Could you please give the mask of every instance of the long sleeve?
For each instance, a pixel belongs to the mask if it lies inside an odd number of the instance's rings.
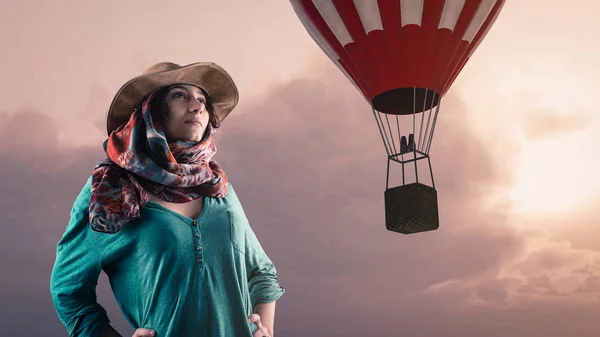
[[[250,226],[246,227],[246,267],[248,271],[249,281],[249,291],[253,309],[259,303],[267,303],[276,301],[286,292],[279,284],[277,278],[277,272],[274,265],[263,249]]]
[[[110,323],[105,309],[97,303],[96,294],[96,287],[102,267],[101,255],[95,241],[95,234],[89,226],[88,211],[88,206],[91,189],[91,178],[89,178],[73,205],[70,215],[70,220],[64,234],[58,243],[55,263],[52,272],[50,283],[50,291],[59,319],[68,331],[69,336],[97,336],[100,331]]]

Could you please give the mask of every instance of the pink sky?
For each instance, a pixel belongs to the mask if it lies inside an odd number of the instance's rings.
[[[596,206],[600,200],[599,168],[600,125],[595,108],[600,74],[600,30],[595,22],[599,6],[595,1],[508,1],[501,16],[446,97],[432,148],[432,160],[440,202],[441,230],[421,235],[404,236],[386,231],[383,220],[383,192],[385,185],[385,152],[368,105],[311,40],[286,1],[172,1],[55,1],[51,2],[4,0],[0,6],[0,70],[3,80],[0,84],[0,185],[5,192],[0,199],[0,265],[5,272],[0,280],[1,325],[9,335],[64,336],[47,290],[56,244],[66,225],[71,204],[96,162],[101,159],[105,111],[119,86],[155,62],[167,60],[183,64],[212,60],[224,66],[238,83],[242,101],[219,130],[217,158],[227,171],[261,243],[275,263],[287,293],[277,306],[276,329],[277,336],[390,336],[467,337],[524,336],[531,337],[596,336],[600,323],[596,317],[600,306],[600,242]],[[104,275],[99,286],[99,298],[120,332],[126,335],[131,330],[118,310]]]

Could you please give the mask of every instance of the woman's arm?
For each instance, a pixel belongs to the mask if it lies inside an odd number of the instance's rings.
[[[261,324],[266,327],[269,332],[269,336],[274,337],[274,326],[275,306],[276,302],[271,302],[267,303],[258,303],[254,309],[254,313],[258,314],[260,317]]]
[[[252,229],[248,226],[246,230],[246,249],[245,254],[248,277],[248,284],[251,302],[254,308],[262,304],[268,304],[276,301],[286,292],[280,285],[277,278],[277,271],[274,265],[261,246]],[[274,313],[274,303],[272,306]]]
[[[271,335],[273,334],[275,309],[275,302],[284,295],[285,291],[280,285],[277,278],[277,271],[274,265],[262,247],[244,214],[243,208],[232,186],[229,184],[229,191],[232,202],[235,206],[239,208],[238,216],[234,218],[236,230],[240,230],[244,231],[245,243],[244,251],[250,300],[255,313],[260,316],[261,324],[268,328]]]
[[[247,236],[246,259],[248,274],[250,298],[254,308],[254,313],[258,314],[262,325],[267,328],[271,337],[274,335],[274,328],[275,306],[276,301],[283,295],[285,291],[279,284],[277,278],[277,272],[275,267],[267,255],[262,248],[251,228],[248,227],[246,235]]]
[[[50,283],[50,290],[53,302],[59,318],[70,336],[95,336],[110,324],[105,309],[96,302],[96,287],[102,267],[100,253],[94,238],[94,234],[89,225],[88,212],[88,206],[91,187],[91,179],[89,179],[75,201],[70,216],[70,220],[62,237],[57,246],[56,257],[52,272]]]

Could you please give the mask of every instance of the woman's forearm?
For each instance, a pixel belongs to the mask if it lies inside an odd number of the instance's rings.
[[[254,309],[254,313],[258,314],[260,316],[260,320],[262,325],[267,328],[271,337],[275,336],[274,335],[274,327],[275,305],[276,302],[272,302],[268,303],[260,303],[256,305]]]

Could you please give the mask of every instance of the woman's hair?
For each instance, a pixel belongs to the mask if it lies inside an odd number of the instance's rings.
[[[159,122],[164,126],[165,121],[168,120],[169,112],[168,105],[166,99],[165,100],[167,94],[172,87],[173,86],[166,86],[156,91],[151,103],[150,107],[153,119]],[[209,121],[212,127],[216,129],[220,127],[220,123],[218,119],[214,113],[213,114],[214,109],[211,98],[208,94],[204,89],[200,88],[206,99],[205,107],[209,114]]]

